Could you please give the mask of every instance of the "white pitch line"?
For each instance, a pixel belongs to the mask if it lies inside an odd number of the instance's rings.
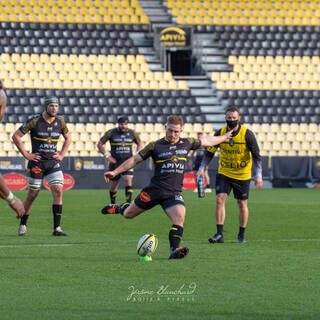
[[[84,246],[95,246],[100,245],[123,244],[132,244],[135,242],[129,241],[119,241],[117,242],[102,242],[76,243],[42,244],[16,244],[0,245],[0,248],[12,248],[33,247],[61,247]],[[255,243],[260,242],[271,242],[269,243],[276,242],[307,242],[320,241],[320,238],[316,238],[312,239],[284,239],[272,240],[268,239],[252,240],[248,240],[248,243],[253,242]],[[205,241],[203,240],[187,240],[183,242],[186,243],[201,243]],[[237,241],[235,240],[225,240],[225,242],[230,243],[237,243]]]

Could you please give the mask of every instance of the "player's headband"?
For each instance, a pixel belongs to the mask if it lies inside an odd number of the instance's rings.
[[[128,121],[128,117],[124,116],[122,118],[121,116],[118,120],[119,125],[120,124],[127,123]]]
[[[48,106],[51,104],[58,104],[59,106],[59,101],[57,97],[49,97],[45,99],[45,107],[47,111]]]

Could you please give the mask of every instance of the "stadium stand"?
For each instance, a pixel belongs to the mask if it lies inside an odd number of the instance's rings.
[[[137,0],[92,1],[42,0],[35,2],[16,0],[1,2],[0,21],[0,78],[4,80],[8,97],[8,109],[0,129],[1,154],[5,156],[18,155],[17,151],[8,142],[13,131],[32,114],[42,111],[43,96],[54,95],[60,97],[61,111],[75,137],[69,155],[97,156],[97,151],[93,142],[108,129],[113,127],[118,115],[127,114],[132,125],[141,135],[144,142],[157,138],[163,133],[162,125],[169,114],[176,113],[181,114],[186,122],[185,132],[194,137],[199,130],[213,134],[212,119],[220,119],[223,123],[223,112],[227,106],[238,106],[243,116],[243,120],[257,135],[263,155],[319,155],[319,110],[320,22],[320,1],[258,0],[251,1],[223,0],[214,1],[178,0],[169,0],[161,4],[172,22],[193,27],[195,45],[194,52],[204,75],[216,92],[216,96],[209,98],[196,96],[188,81],[174,79],[173,74],[159,67],[153,47],[151,20]],[[210,105],[204,106],[206,99]],[[143,47],[147,42],[149,47]]]

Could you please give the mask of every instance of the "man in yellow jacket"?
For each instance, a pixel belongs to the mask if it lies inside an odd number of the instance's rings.
[[[214,136],[219,136],[223,135],[228,131],[233,129],[232,138],[228,141],[223,142],[216,146],[209,148],[206,152],[196,176],[203,176],[203,170],[209,163],[218,149],[220,149],[219,167],[216,179],[216,215],[217,233],[212,237],[208,239],[210,243],[224,243],[223,231],[223,227],[225,219],[225,202],[232,189],[239,208],[239,225],[238,242],[242,243],[246,242],[245,237],[245,230],[247,225],[249,212],[247,202],[249,194],[251,175],[252,161],[255,163],[256,171],[254,179],[255,185],[259,190],[262,186],[262,169],[260,151],[254,133],[244,126],[240,124],[240,113],[237,108],[231,107],[226,110],[226,125],[216,132]]]

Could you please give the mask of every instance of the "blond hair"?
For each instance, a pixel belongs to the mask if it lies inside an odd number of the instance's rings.
[[[169,124],[177,125],[181,125],[182,128],[183,124],[183,120],[181,116],[176,115],[172,115],[168,117],[167,122]]]

